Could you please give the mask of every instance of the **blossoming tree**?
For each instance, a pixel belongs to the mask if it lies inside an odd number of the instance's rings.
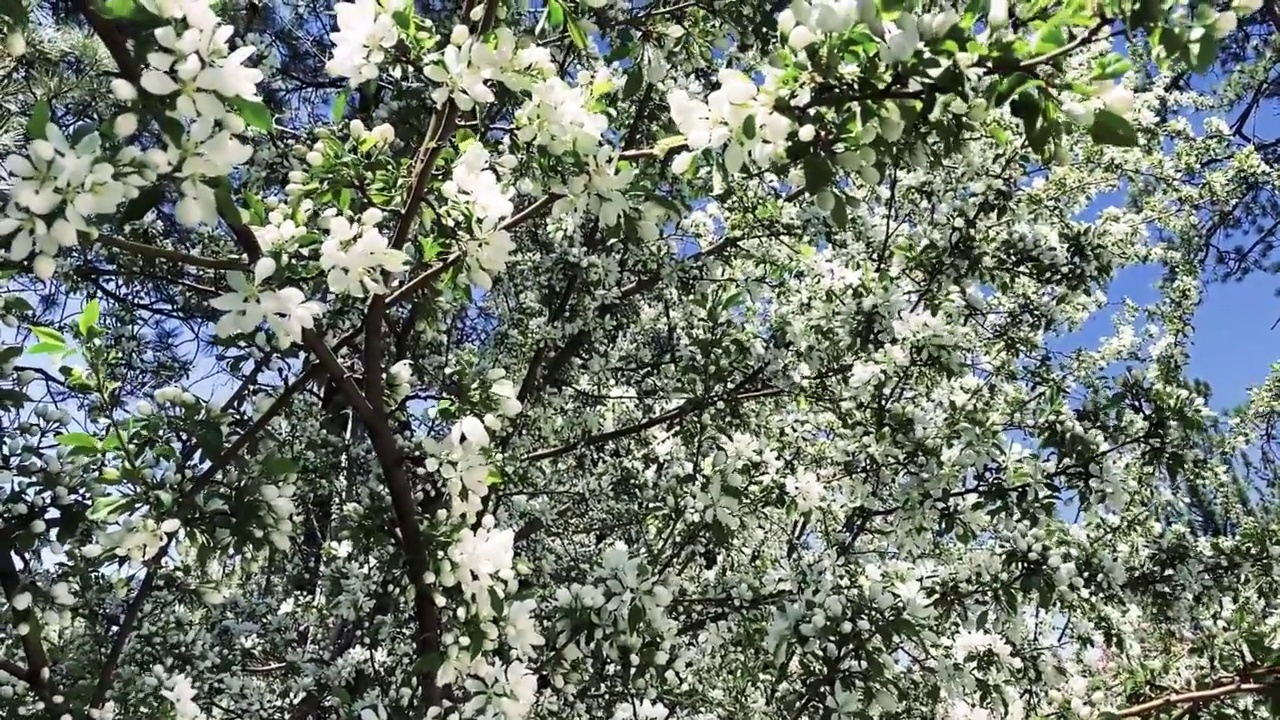
[[[1185,369],[1191,316],[1201,290],[1203,209],[1277,171],[1219,116],[1196,128],[1175,110],[1231,104],[1179,81],[1209,68],[1257,3],[1189,8],[1164,0],[938,3],[838,0],[761,5],[720,0],[310,3],[185,0],[69,0],[48,6],[2,1],[6,68],[78,79],[74,93],[15,88],[25,135],[5,164],[0,243],[7,255],[0,451],[0,711],[8,718],[140,718],[947,718],[1258,717],[1280,698],[1280,529],[1261,502],[1232,491],[1265,480],[1238,455],[1269,441],[1265,412],[1220,419]],[[1099,348],[1067,348],[1057,339],[1099,311],[1117,271],[1150,262],[1166,268],[1157,303],[1126,306]],[[110,61],[108,74],[52,51],[51,34],[80,32]],[[1119,189],[1129,201],[1084,220],[1081,211]]]

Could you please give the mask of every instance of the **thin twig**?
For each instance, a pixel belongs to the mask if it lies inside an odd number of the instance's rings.
[[[172,249],[149,245],[104,235],[100,235],[96,240],[99,244],[133,254],[155,259],[163,259],[191,266],[216,270],[235,271],[245,271],[249,269],[247,265],[240,261],[209,258],[195,255]]]

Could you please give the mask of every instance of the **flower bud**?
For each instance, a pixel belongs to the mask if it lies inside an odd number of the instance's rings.
[[[136,114],[132,113],[126,113],[117,117],[113,123],[113,132],[116,137],[120,139],[127,139],[135,133],[138,127],[138,118]]]
[[[1009,13],[1008,0],[990,0],[987,18],[987,23],[992,31],[998,31],[1006,27],[1009,23]]]
[[[1107,110],[1121,116],[1127,115],[1132,109],[1134,102],[1134,95],[1130,90],[1122,85],[1114,85],[1102,92],[1100,96]]]
[[[1225,11],[1217,15],[1213,25],[1213,36],[1218,39],[1224,38],[1236,29],[1238,22],[1236,14],[1231,11]]]
[[[15,29],[7,34],[5,38],[5,47],[8,54],[15,58],[22,56],[27,51],[27,43],[21,31]]]

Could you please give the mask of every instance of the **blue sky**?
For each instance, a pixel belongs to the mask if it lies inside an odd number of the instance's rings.
[[[1262,273],[1257,273],[1240,282],[1209,284],[1195,318],[1189,372],[1191,376],[1207,381],[1213,390],[1212,408],[1225,411],[1246,401],[1249,387],[1261,383],[1267,376],[1271,365],[1280,360],[1280,326],[1272,327],[1280,318],[1280,300],[1274,293],[1280,286],[1280,277]],[[1116,304],[1126,296],[1142,306],[1158,298],[1157,285],[1162,271],[1156,267],[1134,267],[1121,272],[1109,289],[1110,299]],[[1264,102],[1252,116],[1248,130],[1257,138],[1267,140],[1280,137],[1280,103]],[[1110,319],[1094,318],[1078,336],[1082,342],[1096,347],[1096,340],[1111,333]],[[1217,70],[1210,75],[1193,79],[1192,86],[1206,91],[1224,79]],[[1085,214],[1090,215],[1113,203],[1122,202],[1122,196],[1117,193],[1100,199]],[[1218,238],[1221,245],[1249,244],[1250,237]],[[1194,113],[1187,116],[1198,132],[1207,114]],[[1232,122],[1238,116],[1233,113],[1227,120]]]
[[[1280,359],[1280,330],[1271,327],[1280,316],[1280,304],[1272,292],[1280,281],[1273,276],[1255,275],[1244,282],[1218,285],[1211,288],[1196,317],[1195,345],[1191,354],[1191,373],[1209,382],[1214,390],[1214,406],[1219,409],[1236,405],[1246,399],[1247,386],[1259,384],[1266,376],[1270,365]]]
[[[1273,323],[1280,318],[1280,303],[1272,292],[1280,285],[1280,278],[1259,274],[1239,283],[1211,284],[1195,317],[1195,327],[1189,374],[1208,382],[1213,390],[1212,407],[1221,411],[1237,406],[1247,398],[1248,388],[1264,381],[1272,364],[1280,359],[1280,328],[1271,330]],[[1160,268],[1146,266],[1125,269],[1110,287],[1109,295],[1116,308],[1125,296],[1140,305],[1152,303],[1159,297],[1156,287],[1161,275]],[[1096,348],[1097,341],[1112,333],[1109,312],[1104,311],[1089,321],[1081,332],[1072,336],[1073,343]]]

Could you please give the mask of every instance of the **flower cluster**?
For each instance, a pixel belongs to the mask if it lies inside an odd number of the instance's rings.
[[[252,148],[235,137],[247,129],[244,120],[232,110],[235,101],[258,102],[257,84],[263,79],[262,71],[244,65],[255,49],[247,44],[232,51],[228,43],[235,29],[221,21],[208,4],[200,2],[156,2],[147,6],[158,15],[176,24],[155,29],[154,38],[162,50],[147,54],[148,65],[138,81],[142,88],[168,105],[167,116],[189,125],[180,137],[165,136],[169,144],[165,172],[170,170],[179,178],[182,196],[175,209],[175,216],[184,224],[216,223],[218,214],[214,185],[252,157]],[[131,100],[137,90],[121,79],[112,86],[120,100]]]
[[[255,332],[264,321],[276,335],[278,345],[283,349],[301,341],[304,330],[314,327],[316,319],[325,309],[318,301],[308,300],[302,290],[290,286],[279,290],[261,290],[258,285],[275,271],[275,260],[265,257],[258,262],[252,281],[244,272],[229,272],[226,279],[232,290],[210,301],[212,307],[225,313],[216,324],[216,333],[222,337]]]
[[[462,208],[471,216],[472,236],[468,243],[468,264],[471,281],[485,289],[491,285],[489,273],[503,270],[514,247],[509,234],[500,224],[514,212],[513,198],[515,191],[503,186],[490,164],[490,154],[480,142],[472,142],[459,157],[453,168],[451,178],[442,185],[442,194]]]
[[[387,50],[395,46],[399,39],[398,30],[393,15],[407,6],[402,0],[357,0],[353,2],[339,2],[334,7],[338,30],[329,36],[334,45],[333,55],[326,65],[326,71],[331,75],[347,78],[352,88],[379,76],[379,64],[384,61]]]
[[[4,163],[12,181],[10,201],[0,219],[0,238],[9,237],[8,257],[21,262],[35,252],[34,273],[43,280],[54,275],[56,257],[59,251],[77,244],[81,235],[92,238],[99,232],[89,224],[89,218],[114,212],[127,200],[137,196],[140,188],[155,181],[155,171],[150,165],[158,159],[155,154],[143,154],[128,146],[114,157],[104,152],[100,135],[92,131],[73,144],[54,123],[48,123],[43,129],[44,137],[32,141],[27,156],[11,154]]]
[[[348,294],[355,297],[363,297],[367,291],[385,292],[382,277],[383,272],[402,272],[407,269],[408,257],[403,251],[389,246],[389,241],[376,226],[382,219],[382,212],[373,207],[363,213],[356,224],[332,211],[321,219],[329,234],[322,244],[319,262],[321,269],[327,271],[327,279],[330,290],[337,294]]]
[[[758,165],[770,164],[785,148],[787,139],[795,126],[791,119],[772,110],[772,96],[768,90],[758,87],[752,79],[740,71],[725,68],[718,73],[720,87],[708,95],[706,102],[695,99],[685,89],[674,89],[667,95],[672,117],[690,150],[678,154],[673,164],[673,171],[683,173],[689,168],[697,154],[705,149],[722,150],[728,173],[737,174],[749,158]],[[749,122],[755,129],[752,133],[745,130]]]
[[[544,145],[552,155],[561,155],[569,150],[584,155],[592,155],[600,145],[603,134],[608,128],[608,120],[604,115],[588,110],[592,97],[593,78],[585,71],[579,74],[576,86],[571,86],[559,77],[548,78],[530,88],[530,100],[516,113],[517,136],[522,142]]]

